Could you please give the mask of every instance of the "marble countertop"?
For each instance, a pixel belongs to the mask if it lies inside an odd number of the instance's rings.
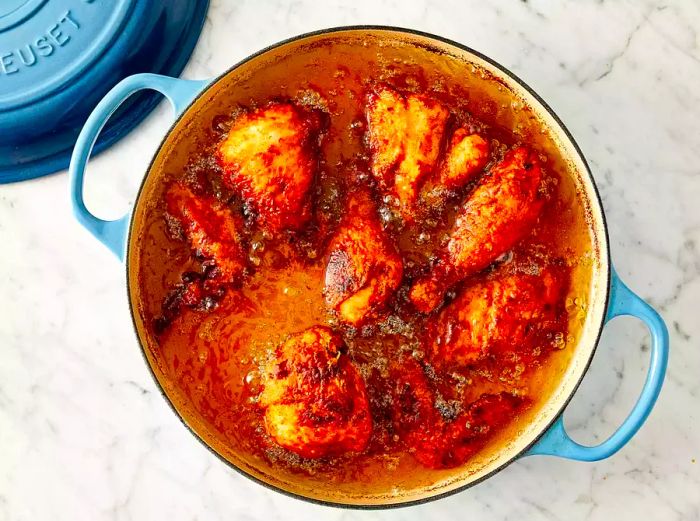
[[[360,23],[397,25],[435,33],[471,46],[509,67],[547,100],[572,132],[590,162],[607,213],[614,263],[627,284],[661,311],[671,330],[672,353],[665,388],[646,425],[620,453],[607,460],[588,465],[546,457],[526,458],[472,489],[428,505],[385,512],[356,512],[316,506],[267,490],[227,468],[191,437],[162,399],[144,365],[133,334],[126,300],[123,269],[114,257],[72,219],[65,173],[0,189],[0,520],[261,519],[500,519],[700,519],[700,313],[700,10],[693,0],[670,2],[651,1],[554,3],[545,1],[441,1],[271,2],[214,0],[200,42],[184,76],[199,79],[217,74],[250,53],[286,37],[326,27]],[[641,323],[619,318],[606,329],[594,362],[566,414],[566,425],[581,443],[601,441],[623,420],[638,395],[648,365],[649,341]],[[131,202],[152,152],[172,120],[167,107],[161,105],[139,130],[90,164],[86,192],[89,206],[103,217],[118,217]]]

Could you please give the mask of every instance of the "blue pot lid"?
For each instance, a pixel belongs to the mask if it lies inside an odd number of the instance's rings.
[[[0,0],[0,184],[38,177],[67,168],[74,143],[86,119],[99,100],[121,79],[134,73],[151,72],[176,76],[182,71],[199,37],[208,7],[207,0]],[[156,105],[160,99],[154,92],[132,96],[114,115],[103,130],[93,152],[102,151],[133,129]]]

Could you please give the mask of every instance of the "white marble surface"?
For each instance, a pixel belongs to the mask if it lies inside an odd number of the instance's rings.
[[[311,505],[262,488],[228,469],[192,438],[163,401],[146,371],[133,334],[126,302],[123,270],[114,257],[72,220],[65,175],[0,188],[0,520],[201,519],[503,519],[700,519],[700,391],[700,35],[700,9],[695,1],[520,2],[442,1],[273,2],[214,0],[198,49],[183,76],[197,79],[214,75],[253,51],[292,35],[331,26],[363,23],[399,25],[432,32],[464,43],[507,65],[541,94],[565,121],[591,163],[609,219],[613,259],[623,278],[662,312],[671,330],[672,352],[666,385],[655,410],[638,435],[615,457],[590,465],[537,456],[521,461],[473,489],[428,505],[386,512],[343,511]],[[648,363],[648,342],[641,324],[623,318],[607,328],[590,372],[566,415],[567,426],[582,443],[599,440],[614,430],[637,397]],[[118,216],[130,202],[152,152],[171,119],[162,106],[135,134],[91,163],[87,190],[89,203],[103,216]]]

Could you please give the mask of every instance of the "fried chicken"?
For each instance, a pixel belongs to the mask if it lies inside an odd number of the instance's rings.
[[[479,450],[497,431],[517,414],[527,402],[526,399],[504,392],[497,394],[482,394],[475,402],[463,404],[461,412],[452,418],[444,417],[436,406],[435,395],[427,378],[420,364],[413,360],[404,360],[392,373],[392,379],[395,383],[394,392],[394,429],[420,463],[427,467],[436,469],[456,467],[464,463]]]
[[[456,130],[450,139],[448,148],[438,170],[434,183],[440,187],[450,191],[458,190],[476,178],[488,161],[489,155],[489,143],[479,135],[470,133],[467,129],[461,127]]]
[[[465,411],[452,422],[437,422],[434,428],[430,430],[428,436],[413,440],[416,450],[415,455],[419,462],[430,468],[453,468],[464,463],[480,450],[497,431],[507,423],[513,420],[515,415],[527,404],[527,400],[507,392],[502,392],[497,394],[482,394],[477,400],[465,407]]]
[[[352,451],[362,451],[367,447],[372,431],[372,421],[364,382],[347,355],[341,353],[343,346],[342,340],[326,326],[316,326],[292,335],[277,348],[271,361],[267,364],[263,378],[264,388],[260,398],[260,404],[265,410],[265,426],[270,436],[281,446],[305,458],[317,458]]]
[[[265,107],[243,114],[235,120],[227,136],[218,147],[217,159],[224,172],[224,183],[240,194],[246,203],[256,215],[257,225],[272,232],[288,229],[298,231],[311,217],[309,192],[315,177],[318,164],[317,151],[322,122],[320,113],[307,111],[291,103],[271,103]]]
[[[444,294],[452,285],[485,268],[501,255],[509,250],[530,232],[542,210],[543,200],[539,193],[542,175],[538,159],[534,153],[525,147],[519,147],[506,154],[502,161],[495,165],[474,191],[459,212],[446,245],[439,254],[437,262],[429,273],[415,282],[410,291],[410,299],[420,312],[430,312],[442,302]]]
[[[327,305],[338,313],[341,320],[352,325],[357,325],[375,311],[383,306],[400,284],[403,272],[402,261],[394,245],[381,227],[374,204],[368,194],[357,190],[350,196],[345,215],[329,245],[326,264],[324,294]]]
[[[189,187],[181,183],[172,183],[165,194],[166,212],[166,221],[172,233],[180,235],[189,242],[190,247],[202,261],[200,271],[187,271],[181,274],[181,281],[172,287],[162,303],[162,315],[155,319],[154,326],[157,334],[161,334],[178,315],[183,307],[202,310],[212,309],[229,287],[239,284],[246,268],[245,251],[240,233],[243,227],[243,220],[214,197],[194,193]]]
[[[215,278],[223,283],[237,282],[245,268],[245,254],[240,235],[243,225],[242,220],[216,199],[210,196],[196,194],[182,183],[172,183],[165,195],[167,215],[179,224],[191,247],[198,255],[209,260],[215,268]]]
[[[501,361],[511,360],[515,357],[532,357],[552,342],[552,336],[560,325],[557,320],[557,305],[564,295],[568,282],[559,272],[546,267],[539,275],[517,273],[490,279],[465,288],[458,297],[441,311],[431,328],[428,349],[432,364],[447,369],[466,366],[489,356]]]
[[[413,222],[415,207],[421,185],[426,177],[432,174],[437,161],[447,121],[450,113],[444,106],[437,101],[424,95],[410,94],[403,95],[388,87],[381,87],[370,94],[367,111],[368,131],[367,137],[371,156],[371,171],[383,194],[395,197],[398,202],[398,211],[405,222]]]

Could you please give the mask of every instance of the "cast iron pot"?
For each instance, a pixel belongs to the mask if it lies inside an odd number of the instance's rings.
[[[112,89],[98,105],[82,130],[73,153],[70,169],[71,198],[76,219],[125,263],[130,306],[136,332],[142,351],[157,384],[175,412],[196,437],[226,463],[258,482],[293,496],[327,504],[371,508],[413,504],[437,498],[462,490],[487,478],[519,458],[535,455],[550,455],[581,461],[594,461],[612,456],[628,442],[647,418],[659,394],[666,370],[669,345],[667,328],[658,313],[624,285],[611,266],[606,225],[601,203],[589,168],[580,150],[563,124],[539,96],[504,67],[475,51],[457,43],[429,34],[388,27],[360,27],[336,28],[302,35],[267,48],[239,63],[213,81],[190,81],[150,74],[141,74],[128,77]],[[353,493],[329,483],[324,485],[290,477],[238,454],[214,437],[203,422],[189,412],[154,356],[155,343],[139,312],[139,293],[135,267],[140,246],[141,224],[163,166],[188,136],[207,107],[270,64],[309,52],[328,52],[335,46],[365,46],[369,43],[384,48],[410,52],[412,60],[432,62],[444,68],[446,74],[470,74],[470,88],[482,89],[503,107],[512,106],[529,107],[528,120],[518,121],[522,110],[509,113],[507,125],[534,125],[545,147],[555,148],[564,159],[586,206],[589,226],[595,239],[587,314],[570,362],[556,390],[533,419],[495,452],[477,456],[465,466],[443,472],[432,483],[418,487],[396,487],[389,492],[367,489]],[[120,219],[107,222],[90,214],[83,201],[84,172],[93,146],[101,129],[111,114],[130,96],[143,89],[159,91],[171,102],[177,119],[164,138],[144,178],[132,211]],[[620,427],[606,441],[594,446],[584,446],[571,439],[565,431],[562,414],[588,368],[604,325],[619,315],[632,315],[644,321],[651,333],[651,361],[648,374],[639,399]]]

